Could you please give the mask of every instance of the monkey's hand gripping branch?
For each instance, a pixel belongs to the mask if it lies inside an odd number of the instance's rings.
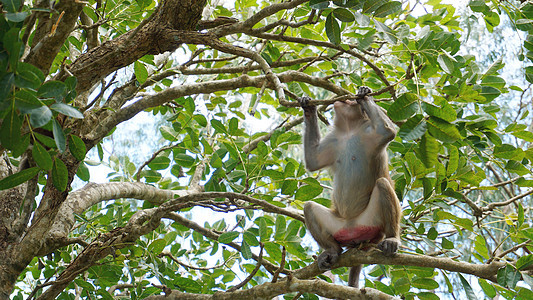
[[[310,104],[311,98],[307,96],[304,96],[297,99],[300,105],[304,111],[305,117],[307,118],[311,117],[316,113],[317,109],[315,105]]]

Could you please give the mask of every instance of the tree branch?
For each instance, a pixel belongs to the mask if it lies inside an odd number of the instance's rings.
[[[172,293],[167,295],[160,295],[147,297],[148,300],[155,300],[159,299],[172,300],[177,299],[184,300],[188,299],[193,300],[205,299],[230,300],[237,300],[241,299],[245,300],[254,299],[269,299],[279,295],[297,292],[310,293],[333,299],[374,300],[379,300],[394,299],[392,296],[371,288],[358,289],[350,287],[333,284],[322,280],[303,280],[292,278],[293,279],[272,283],[265,283],[246,290],[231,292],[219,292],[212,295],[185,293],[172,289]]]

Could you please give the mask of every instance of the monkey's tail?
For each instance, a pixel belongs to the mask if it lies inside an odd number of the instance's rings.
[[[358,288],[360,274],[362,267],[362,265],[358,265],[351,268],[349,275],[348,285],[355,288]]]

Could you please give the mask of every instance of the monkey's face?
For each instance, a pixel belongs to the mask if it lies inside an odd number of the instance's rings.
[[[364,118],[364,114],[360,104],[356,101],[347,100],[345,101],[338,101],[334,103],[334,107],[336,118],[345,122],[349,122],[358,121]]]

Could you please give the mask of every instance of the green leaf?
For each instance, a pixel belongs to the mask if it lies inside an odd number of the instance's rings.
[[[524,153],[521,148],[516,148],[512,145],[508,144],[504,144],[496,146],[495,145],[493,153],[495,157],[505,159],[509,159],[520,160],[524,157]]]
[[[74,76],[69,76],[64,82],[67,86],[68,90],[74,90],[77,85],[77,78]]]
[[[161,126],[159,129],[160,132],[164,139],[171,141],[175,141],[177,138],[178,134],[172,127],[166,126]]]
[[[309,5],[312,9],[321,10],[327,8],[329,5],[329,0],[311,0],[310,2],[309,0]]]
[[[25,86],[32,89],[37,90],[45,80],[45,76],[43,72],[35,66],[31,64],[22,62],[18,62],[17,67],[17,80],[20,84],[22,80],[25,84],[30,86]]]
[[[477,235],[474,244],[474,248],[483,258],[488,259],[489,259],[489,252],[484,237]]]
[[[216,132],[224,134],[227,134],[227,131],[225,127],[222,123],[222,122],[216,119],[212,119],[210,122],[211,126],[215,129]]]
[[[170,163],[170,159],[167,157],[161,156],[159,156],[155,158],[147,165],[153,170],[163,170],[169,167]]]
[[[265,219],[265,217],[260,217],[259,220],[258,224],[259,228],[259,235],[260,239],[262,242],[267,241],[269,236],[268,234],[267,225]]]
[[[79,161],[83,161],[85,157],[86,153],[86,146],[82,139],[77,136],[71,134],[70,136],[69,134],[69,149],[73,156]]]
[[[438,142],[435,138],[430,135],[425,134],[422,138],[416,150],[417,155],[427,168],[431,168],[437,163],[438,159],[439,146],[440,146]]]
[[[438,237],[438,233],[434,227],[431,227],[428,231],[427,236],[429,239],[434,240]]]
[[[51,170],[53,162],[51,157],[47,150],[39,143],[40,142],[35,141],[32,151],[32,156],[34,160],[37,164],[40,167],[45,170]]]
[[[90,173],[85,163],[82,162],[78,168],[76,175],[83,181],[84,181],[88,182],[90,179]]]
[[[56,188],[58,190],[62,192],[65,191],[68,183],[68,171],[65,165],[60,159],[56,157],[53,164],[52,171],[52,180],[53,184]]]
[[[418,114],[413,117],[409,119],[403,124],[401,126],[399,131],[399,135],[403,140],[408,141],[416,140],[423,136],[426,131],[427,127],[426,122],[424,118],[421,114]]]
[[[7,20],[12,22],[14,23],[18,23],[24,21],[27,16],[28,16],[28,12],[26,11],[21,12],[7,13],[6,12],[5,16]]]
[[[524,287],[519,287],[517,297],[516,299],[533,299],[533,292],[530,288]],[[524,277],[529,275],[525,274]]]
[[[17,12],[19,9],[22,3],[22,0],[1,0],[1,3],[3,3],[4,9],[8,12]]]
[[[527,131],[519,131],[511,133],[516,137],[528,142],[533,142],[533,132]]]
[[[253,255],[250,247],[248,243],[243,238],[241,245],[241,253],[243,258],[246,259],[251,259]]]
[[[481,83],[482,86],[491,86],[498,89],[502,89],[505,88],[506,83],[504,79],[498,76],[490,75],[484,77]]]
[[[15,104],[19,109],[23,113],[28,113],[33,109],[39,108],[44,105],[37,97],[34,93],[34,92],[24,89],[18,91],[14,94]]]
[[[529,66],[525,68],[525,76],[526,80],[530,83],[533,83],[533,66]]]
[[[529,254],[529,255],[522,256],[518,258],[516,265],[516,268],[519,270],[524,270],[530,266],[533,265],[533,254]]]
[[[402,6],[402,3],[398,1],[391,1],[384,4],[374,11],[374,17],[378,18],[382,18],[395,13],[401,10]]]
[[[455,66],[454,59],[452,58],[446,53],[447,54],[442,54],[438,56],[437,61],[439,64],[439,65],[443,71],[449,74],[453,74],[453,73],[455,70]]]
[[[376,27],[376,30],[384,34],[384,38],[389,42],[392,44],[396,44],[398,39],[397,38],[394,34],[392,29],[386,25],[376,20],[374,20],[374,23]]]
[[[486,5],[484,0],[471,0],[468,5],[473,12],[481,12],[481,13],[485,12],[489,10],[489,7]]]
[[[383,2],[386,2],[386,0],[372,0],[370,1],[364,1],[363,9],[363,13],[368,14],[369,14],[375,11],[381,6]]]
[[[295,199],[304,201],[312,199],[319,195],[322,192],[323,188],[319,185],[304,185],[299,188],[295,195]]]
[[[148,76],[148,72],[145,66],[141,62],[137,61],[135,61],[134,66],[134,72],[137,80],[142,84],[147,80]]]
[[[484,279],[480,278],[478,278],[478,282],[481,287],[486,295],[490,298],[494,298],[496,295],[496,291],[493,285],[489,283]]]
[[[389,107],[387,112],[390,118],[394,121],[399,121],[407,119],[414,115],[418,109],[418,97],[416,94],[408,93],[404,93],[394,101],[390,107]]]
[[[41,107],[34,109],[33,109],[29,112],[30,116],[30,123],[32,127],[36,128],[41,127],[47,124],[51,120],[53,115],[50,109],[46,106],[41,106]]]
[[[477,300],[477,296],[468,282],[460,273],[456,274],[458,275],[463,286],[464,291],[467,297],[467,299],[472,300]]]
[[[333,10],[333,13],[336,18],[337,19],[342,22],[354,22],[355,20],[355,18],[353,14],[348,10],[344,8],[337,8]]]
[[[49,81],[45,83],[39,88],[38,92],[41,98],[54,98],[58,100],[62,100],[66,94],[67,89],[66,84],[60,81]]]
[[[517,286],[516,285],[521,278],[521,276],[520,272],[510,265],[506,265],[506,266],[499,269],[497,275],[497,281],[500,285],[513,289]]]
[[[514,160],[509,160],[504,168],[510,172],[515,173],[519,175],[526,175],[530,173],[530,171],[523,165],[519,162]]]
[[[39,171],[39,169],[40,168],[34,167],[22,170],[21,171],[4,178],[0,181],[0,190],[3,190],[8,189],[17,186],[27,181],[37,175]]]
[[[166,246],[167,244],[166,240],[162,239],[157,239],[153,241],[148,245],[148,250],[153,253],[156,254],[158,254],[162,252]]]
[[[515,23],[517,28],[524,31],[530,31],[533,27],[533,20],[531,19],[517,19]]]
[[[448,104],[447,103],[441,107],[425,102],[422,102],[422,106],[424,110],[428,115],[436,117],[448,122],[452,122],[456,120],[456,111]]]
[[[340,27],[333,15],[333,13],[329,13],[326,18],[325,26],[326,34],[330,42],[338,46],[341,42],[341,36]]]
[[[53,134],[56,146],[60,152],[64,152],[66,149],[66,138],[64,133],[60,125],[57,120],[54,119],[52,125],[53,123]]]
[[[30,142],[30,133],[23,135],[20,142],[16,144],[12,151],[13,158],[14,157],[18,157],[22,155],[26,150],[29,146]]]
[[[449,250],[454,249],[454,243],[445,238],[442,238],[442,240],[441,244],[444,249],[448,249]]]
[[[461,139],[461,135],[458,130],[455,126],[443,120],[434,117],[430,117],[427,121],[429,131],[432,136],[444,142],[451,143],[459,139]]]
[[[11,109],[7,113],[2,122],[0,129],[0,141],[3,147],[11,150],[15,148],[21,141],[21,132],[22,120],[18,114],[15,109]]]
[[[62,114],[73,118],[82,119],[84,118],[84,115],[79,111],[75,108],[69,105],[62,103],[56,103],[50,106],[51,109]]]
[[[192,167],[195,161],[196,160],[192,157],[186,154],[182,153],[179,153],[174,155],[174,160],[175,160],[177,164],[183,167],[188,168]]]
[[[251,246],[259,246],[259,242],[257,239],[256,235],[251,232],[248,230],[243,233],[243,239]]]
[[[447,176],[451,176],[458,169],[459,163],[459,153],[458,148],[452,145],[449,145],[448,147],[447,145],[449,158],[448,163],[446,167],[446,174]]]
[[[499,25],[500,23],[500,18],[497,12],[490,11],[485,14],[484,19],[487,29],[491,34],[493,32],[493,28]]]
[[[283,181],[281,189],[281,193],[285,195],[292,195],[296,190],[298,185],[298,181],[293,179],[288,179]]]
[[[2,103],[8,96],[11,92],[14,84],[15,78],[13,73],[8,73],[4,75],[0,81],[0,103]]]
[[[218,239],[218,242],[225,244],[227,244],[231,242],[239,236],[239,232],[231,231],[233,232],[227,232],[220,235]]]
[[[411,283],[413,287],[421,289],[431,290],[436,289],[439,287],[439,284],[434,280],[430,278],[415,278]]]
[[[479,94],[482,96],[487,100],[482,103],[487,103],[492,101],[500,95],[501,93],[497,88],[490,86],[482,86],[481,90]]]
[[[228,128],[228,132],[229,134],[234,136],[239,135],[239,126],[238,119],[234,117],[229,120]]]
[[[205,127],[207,126],[207,118],[206,120],[205,116],[199,114],[195,114],[197,115],[193,115],[195,116],[193,117],[200,126]]]
[[[435,294],[431,292],[421,292],[416,294],[418,298],[418,299],[423,300],[439,300],[440,298]]]
[[[202,289],[202,287],[199,282],[196,281],[192,279],[184,277],[178,277],[174,279],[173,283],[177,285],[179,288],[187,291],[193,293],[199,293]]]

